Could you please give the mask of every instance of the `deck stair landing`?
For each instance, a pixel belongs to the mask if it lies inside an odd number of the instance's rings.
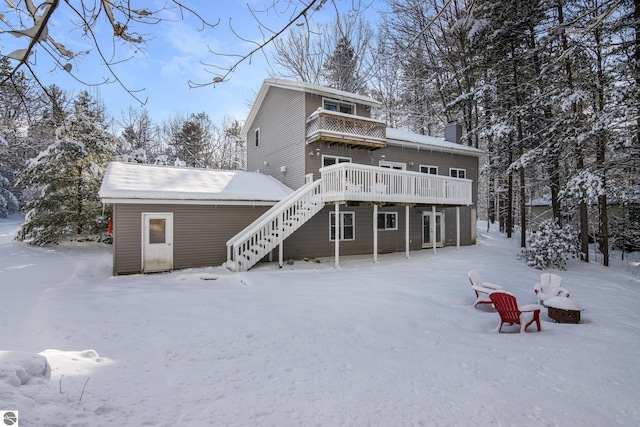
[[[277,247],[282,250],[282,241],[292,234],[324,207],[324,203],[321,193],[321,179],[306,184],[272,207],[248,227],[229,240],[227,244],[227,261],[224,265],[233,272],[246,271]]]

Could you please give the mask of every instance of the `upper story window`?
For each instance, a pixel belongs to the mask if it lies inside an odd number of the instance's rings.
[[[323,155],[322,158],[322,166],[324,167],[340,163],[352,162],[352,159],[348,157],[344,157],[327,155]]]
[[[450,171],[450,175],[451,177],[462,178],[466,178],[466,170],[464,169],[454,168],[450,168],[449,171]]]
[[[355,105],[353,104],[330,99],[323,99],[323,108],[327,110],[332,111],[349,114],[355,114]]]
[[[406,170],[406,163],[387,161],[382,161],[382,159],[379,163],[379,166],[382,167],[391,169],[402,170]]]
[[[260,128],[256,128],[258,129],[255,129],[254,133],[255,147],[258,147],[260,144]]]
[[[438,168],[437,166],[425,165],[420,165],[420,172],[422,173],[433,174],[437,175],[438,173]]]

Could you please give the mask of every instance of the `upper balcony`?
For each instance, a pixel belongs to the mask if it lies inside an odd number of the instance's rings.
[[[382,148],[386,146],[386,125],[384,122],[369,118],[331,111],[319,108],[307,118],[306,127],[306,142],[309,144],[318,141],[329,143],[335,143],[353,145],[372,148]]]
[[[322,191],[324,202],[343,202],[354,201],[376,203],[411,204],[462,206],[467,206],[473,204],[471,180],[423,173],[398,170],[352,163],[341,163],[320,168]]]

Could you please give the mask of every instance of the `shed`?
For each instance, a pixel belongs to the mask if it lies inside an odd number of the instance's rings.
[[[107,169],[99,193],[102,203],[113,205],[113,273],[117,275],[219,265],[227,261],[226,241],[283,198],[294,191],[272,177],[257,172],[230,171],[112,162]]]

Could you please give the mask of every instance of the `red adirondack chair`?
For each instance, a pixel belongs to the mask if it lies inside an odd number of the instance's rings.
[[[505,323],[509,325],[520,324],[520,332],[524,332],[528,326],[535,322],[539,331],[541,330],[540,319],[540,312],[543,307],[537,304],[533,304],[522,306],[518,306],[515,295],[504,291],[494,291],[489,294],[489,298],[493,303],[500,316],[501,320],[499,331],[500,333],[502,327]]]

